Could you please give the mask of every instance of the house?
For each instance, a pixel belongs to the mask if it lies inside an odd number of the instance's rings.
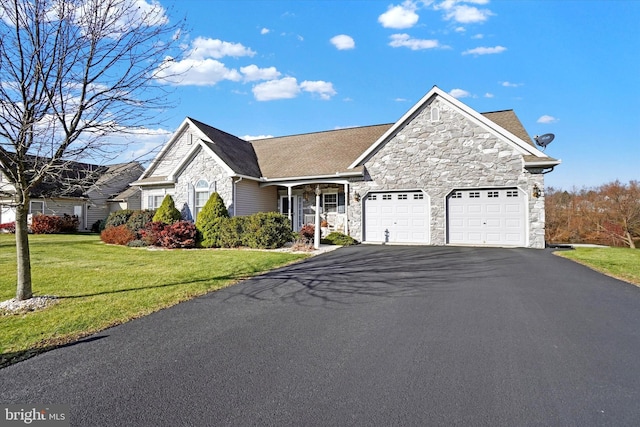
[[[172,195],[178,208],[188,217],[195,219],[212,192],[218,192],[225,202],[231,215],[246,215],[262,211],[279,211],[289,216],[296,231],[305,223],[313,223],[316,210],[316,193],[320,195],[321,215],[330,230],[340,231],[364,242],[439,245],[492,245],[544,248],[544,175],[561,162],[538,150],[512,110],[481,114],[434,86],[423,98],[395,123],[272,138],[248,142],[191,118],[186,118],[140,178],[132,184],[142,189],[142,208],[157,208],[166,194]]]
[[[79,216],[79,231],[89,230],[96,221],[103,220],[112,212],[123,208],[140,209],[140,191],[136,188],[128,188],[129,184],[139,178],[144,171],[143,166],[137,162],[132,162],[109,165],[98,165],[76,162],[60,162],[60,172],[58,177],[46,179],[30,192],[29,215],[42,214],[61,216],[65,214]],[[7,182],[6,177],[0,176],[0,224],[15,221],[15,209],[12,205],[12,193],[16,190]]]

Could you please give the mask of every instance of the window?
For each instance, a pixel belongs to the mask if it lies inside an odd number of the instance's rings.
[[[470,192],[469,194],[469,198],[480,198],[480,192]]]
[[[195,197],[194,216],[196,219],[199,212],[200,212],[208,200],[210,195],[209,188],[209,183],[204,180],[200,180],[196,183],[195,190]]]
[[[498,198],[499,196],[499,192],[497,191],[488,191],[487,194],[488,198]]]
[[[392,198],[391,194],[385,194],[382,196],[382,200],[391,200]]]
[[[413,198],[415,200],[423,200],[424,198],[424,194],[422,193],[414,193]]]
[[[450,198],[454,199],[461,198],[462,198],[462,193],[460,192],[454,192],[451,196]]]
[[[369,200],[377,200],[377,195],[373,194],[368,196]]]
[[[330,193],[328,194],[323,194],[323,211],[327,213],[330,212],[337,212],[338,202],[338,197],[336,193]]]
[[[164,195],[149,195],[148,198],[147,208],[153,210],[158,209],[162,203],[163,199],[164,199]]]
[[[30,201],[30,214],[34,215],[39,214],[43,214],[44,212],[44,202],[42,201]]]
[[[431,114],[431,121],[439,121],[440,119],[440,113],[439,108],[435,107],[432,107],[430,112]]]
[[[406,200],[408,199],[408,195],[406,194],[398,194],[398,200]]]
[[[518,197],[518,191],[516,190],[507,190],[507,192],[506,196],[509,197]]]

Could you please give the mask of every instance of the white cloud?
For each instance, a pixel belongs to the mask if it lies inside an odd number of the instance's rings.
[[[252,57],[257,53],[239,43],[232,43],[216,39],[197,37],[192,43],[192,49],[186,56],[193,60],[209,58],[219,59],[228,56],[237,58],[239,57],[248,56]]]
[[[457,99],[469,97],[472,95],[467,91],[463,90],[464,89],[455,88],[450,91],[448,94]]]
[[[333,87],[333,83],[322,81],[303,81],[300,85],[301,89],[307,92],[314,93],[320,96],[321,99],[328,100],[337,93]]]
[[[397,102],[407,102],[408,100],[409,99],[401,98],[395,98],[394,101]]]
[[[413,27],[419,20],[419,16],[415,13],[416,5],[413,1],[407,0],[400,5],[394,6],[389,6],[388,10],[377,18],[379,23],[381,23],[383,27],[388,28],[401,29]]]
[[[267,101],[281,99],[289,99],[294,98],[301,92],[296,79],[292,77],[285,77],[278,80],[273,80],[258,84],[253,87],[252,91],[256,100],[261,101]]]
[[[339,50],[347,50],[355,48],[355,43],[353,38],[347,35],[341,34],[343,35],[337,35],[330,39],[330,42]]]
[[[519,87],[523,85],[522,83],[514,83],[506,81],[504,82],[498,82],[504,87]]]
[[[266,28],[262,28],[260,32],[261,35],[265,35],[269,33],[270,33],[271,30],[265,27]]]
[[[455,22],[467,24],[470,23],[478,23],[483,22],[487,20],[489,16],[493,15],[492,11],[486,10],[481,10],[475,7],[465,5],[461,5],[455,7],[450,11],[445,14],[445,19],[450,20],[454,20]]]
[[[559,119],[549,115],[544,115],[539,118],[538,117],[537,123],[541,123],[545,124],[554,123],[559,121]]]
[[[439,42],[437,40],[419,39],[415,39],[411,38],[408,34],[394,34],[390,36],[391,41],[388,45],[395,48],[400,47],[406,47],[412,50],[417,50],[437,48],[439,46]]]
[[[475,55],[500,54],[508,49],[502,46],[496,46],[494,47],[479,47],[472,49],[467,50],[461,53],[464,55],[470,54]]]
[[[214,59],[207,59],[197,60],[188,58],[181,61],[173,61],[165,62],[164,68],[157,73],[157,77],[167,83],[182,86],[188,85],[203,86],[212,86],[223,80],[239,81],[243,78],[237,70],[227,68],[224,64]]]
[[[466,32],[466,29],[463,27],[456,27],[454,30],[455,32],[462,33]]]
[[[494,96],[494,94],[490,93],[485,93],[484,97],[487,98],[493,98]]]
[[[274,67],[260,68],[253,64],[248,66],[240,68],[240,72],[244,75],[244,81],[271,80],[277,79],[282,74]]]
[[[484,35],[482,34],[477,34],[473,36],[472,35],[472,39],[483,39],[484,37]]]

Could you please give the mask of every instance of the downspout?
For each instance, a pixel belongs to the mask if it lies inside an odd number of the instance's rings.
[[[288,217],[290,221],[292,228],[292,230],[295,230],[295,226],[293,223],[293,206],[292,199],[292,187],[288,185],[287,189],[288,193]]]
[[[237,209],[237,184],[243,180],[243,177],[239,177],[238,181],[233,181],[233,198],[232,196],[233,202],[233,217],[238,216],[236,215]]]
[[[349,184],[345,182],[344,187],[345,197],[344,204],[345,214],[344,231],[345,235],[349,236],[349,206]]]

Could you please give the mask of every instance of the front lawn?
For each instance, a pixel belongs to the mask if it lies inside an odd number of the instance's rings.
[[[634,284],[640,286],[640,249],[618,248],[604,248],[578,247],[574,250],[556,252],[557,255],[579,262],[605,274]]]
[[[53,295],[59,298],[58,303],[43,310],[19,314],[0,315],[0,366],[33,352],[70,342],[87,335],[232,284],[240,280],[301,259],[307,255],[268,251],[228,250],[159,250],[137,249],[103,244],[96,235],[31,235],[30,240],[33,286],[34,296]],[[0,234],[0,302],[15,297],[16,257],[14,235]]]

